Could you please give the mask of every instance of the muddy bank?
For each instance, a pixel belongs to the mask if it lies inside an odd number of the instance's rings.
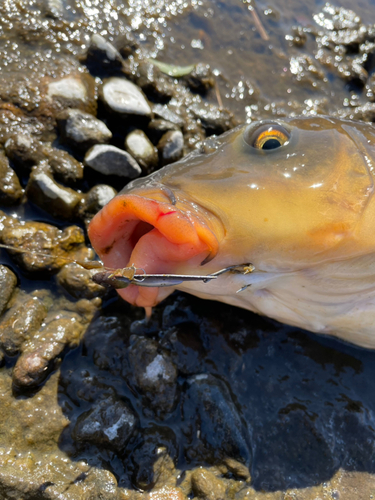
[[[90,280],[95,271],[75,264],[89,262],[93,256],[85,231],[90,218],[131,179],[146,175],[196,149],[207,138],[255,118],[319,112],[374,121],[373,70],[375,47],[375,19],[366,5],[358,5],[358,14],[337,7],[287,4],[282,12],[276,5],[255,5],[264,33],[246,4],[205,2],[119,5],[112,2],[47,1],[43,2],[11,2],[1,7],[0,146],[0,243],[13,246],[13,250],[1,250],[0,283],[0,392],[1,396],[0,463],[0,498],[50,499],[231,498],[267,499],[370,498],[375,492],[373,367],[375,354],[279,324],[230,307],[175,294],[154,310],[151,322],[145,323],[142,311],[121,302],[114,293]]]

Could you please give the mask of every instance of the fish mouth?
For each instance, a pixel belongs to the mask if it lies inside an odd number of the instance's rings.
[[[165,190],[160,189],[154,192],[131,194],[119,194],[108,203],[92,220],[88,229],[89,238],[93,247],[101,259],[105,267],[117,269],[133,266],[147,273],[180,273],[208,262],[217,254],[219,246],[215,216],[194,204],[176,197],[169,189]],[[171,293],[174,289],[170,287],[163,288],[131,286],[117,291],[130,304],[148,308],[153,307]]]

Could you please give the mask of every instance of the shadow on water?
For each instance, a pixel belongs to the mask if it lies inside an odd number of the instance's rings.
[[[375,353],[289,327],[232,307],[175,293],[163,307],[158,307],[148,326],[141,321],[131,323],[125,306],[115,301],[105,307],[102,315],[92,322],[80,347],[66,355],[61,367],[59,403],[71,423],[61,437],[60,447],[76,459],[85,459],[92,465],[108,468],[116,475],[120,486],[150,488],[155,480],[152,470],[155,448],[164,447],[180,469],[185,470],[204,464],[217,464],[228,456],[244,463],[249,467],[254,488],[269,491],[294,487],[307,487],[329,480],[338,468],[354,471],[375,472],[375,431],[373,382],[375,374]],[[109,404],[124,405],[134,417],[132,432],[118,436],[118,440],[110,440],[110,425],[102,412]],[[152,368],[159,379],[170,379],[173,383],[146,387],[145,378]],[[107,427],[106,434],[94,430],[90,416],[99,414]],[[178,367],[174,377],[171,366]]]

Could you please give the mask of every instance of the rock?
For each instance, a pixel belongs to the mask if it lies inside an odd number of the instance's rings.
[[[207,135],[212,135],[214,134],[219,135],[237,125],[237,123],[232,113],[225,109],[221,109],[211,104],[205,103],[204,105],[200,104],[193,104],[189,109],[195,118],[200,120],[203,127],[206,131]]]
[[[146,98],[140,88],[125,78],[113,77],[106,80],[105,81],[101,89],[100,96],[105,105],[114,113],[122,115],[133,115],[151,118],[152,114],[151,108]]]
[[[85,223],[88,223],[94,215],[110,201],[118,192],[111,186],[103,184],[98,184],[88,191],[82,200],[77,213],[80,218],[84,220]]]
[[[87,73],[81,73],[77,71],[67,76],[54,79],[50,78],[46,79],[46,83],[42,93],[45,94],[45,100],[40,107],[40,113],[54,116],[59,112],[67,108],[78,108],[83,110],[92,114],[96,114],[97,102],[96,103],[95,81],[93,77]]]
[[[112,133],[105,124],[105,123],[90,114],[77,109],[69,109],[65,110],[57,116],[57,120],[62,138],[66,143],[80,149],[85,150],[96,144],[100,144],[108,142],[112,137]]]
[[[216,463],[228,457],[244,462],[248,467],[251,459],[251,450],[249,444],[249,435],[241,420],[228,388],[223,382],[212,375],[201,374],[191,377],[188,381],[188,385],[182,400],[182,412],[185,432],[191,441],[185,452],[189,460],[198,457],[200,461],[205,460],[209,463]],[[194,430],[198,428],[200,431],[198,435]]]
[[[82,298],[91,299],[95,297],[103,297],[106,293],[106,288],[96,283],[92,280],[92,276],[99,270],[88,270],[77,264],[73,263],[69,263],[62,268],[57,275],[57,280],[60,286],[61,286],[76,299]]]
[[[147,413],[148,408],[152,410],[159,418],[171,411],[174,407],[177,394],[177,370],[172,362],[168,353],[160,349],[156,341],[143,337],[139,337],[131,336],[132,345],[129,348],[128,353],[129,367],[128,382],[141,394],[144,401],[144,409]],[[142,363],[138,362],[142,358]]]
[[[224,459],[224,463],[229,471],[237,477],[244,480],[248,482],[250,482],[251,478],[250,472],[248,468],[243,464],[231,458],[228,457]]]
[[[54,367],[56,363],[56,358],[61,355],[65,348],[72,348],[78,345],[79,341],[85,330],[95,313],[98,303],[93,302],[83,299],[74,304],[75,311],[67,310],[61,310],[56,314],[46,320],[41,329],[36,332],[31,339],[27,339],[22,346],[22,353],[18,359],[14,368],[12,378],[14,387],[20,390],[34,388],[44,381],[47,376]]]
[[[161,71],[155,65],[146,61],[142,61],[138,64],[136,83],[146,94],[157,101],[166,102],[172,98],[174,94],[174,88],[171,81],[161,73]]]
[[[7,267],[3,265],[0,265],[0,317],[5,310],[8,303],[16,287],[17,283],[17,278],[15,274]]]
[[[158,164],[158,151],[148,138],[146,134],[141,130],[134,130],[126,136],[125,141],[125,147],[128,152],[138,163],[142,169],[144,174],[148,174],[152,172],[157,168]]]
[[[192,473],[191,478],[192,489],[195,496],[203,500],[225,500],[226,496],[226,487],[223,481],[208,470],[203,468],[199,468],[201,469],[197,469]]]
[[[185,122],[184,118],[176,112],[174,112],[170,105],[154,104],[152,110],[156,118],[161,119],[174,124],[179,128],[183,127]]]
[[[191,90],[198,93],[205,94],[209,90],[215,86],[215,78],[212,72],[209,64],[199,63],[195,65],[195,66],[192,72],[185,76],[184,79]]]
[[[16,174],[13,169],[9,166],[9,162],[7,158],[4,153],[0,151],[0,205],[12,205],[20,201],[23,195],[23,190]]]
[[[24,301],[19,305],[15,305],[6,312],[0,323],[0,344],[5,352],[12,357],[17,354],[25,340],[30,339],[33,335],[40,327],[47,314],[48,310],[42,300],[34,296]]]
[[[83,59],[90,70],[98,67],[101,69],[108,69],[112,71],[121,69],[123,65],[123,61],[122,57],[115,47],[112,44],[99,34],[95,34],[91,36],[86,55]]]
[[[30,169],[42,162],[47,162],[53,172],[58,178],[67,183],[81,179],[83,176],[83,165],[65,151],[51,146],[51,145],[41,142],[21,134],[9,138],[5,144],[5,150],[8,157],[14,162],[16,167],[20,168],[23,172],[24,168]]]
[[[63,17],[64,13],[64,8],[63,1],[61,0],[44,0],[44,13],[46,17],[49,17],[53,19],[59,19]]]
[[[49,166],[56,177],[66,183],[74,182],[83,178],[83,165],[67,152],[61,149],[50,146],[46,144],[42,144],[40,150]]]
[[[31,167],[37,164],[41,161],[45,159],[45,155],[41,152],[41,143],[38,141],[28,136],[22,134],[18,134],[8,139],[5,144],[5,152],[9,159],[13,161],[15,165],[21,168],[27,168],[31,169]]]
[[[94,255],[93,251],[85,246],[85,237],[82,229],[76,226],[70,226],[62,230],[48,224],[30,221],[25,222],[15,221],[17,222],[4,220],[2,224],[6,226],[2,229],[1,236],[1,242],[23,250],[22,252],[11,250],[8,251],[19,266],[26,272],[37,272],[52,273],[56,271],[66,264],[66,259],[82,261],[92,260]]]
[[[105,175],[116,175],[132,179],[138,177],[142,171],[135,159],[128,153],[114,146],[108,145],[94,145],[86,154],[84,160],[84,164]]]
[[[134,411],[131,409],[130,404],[120,400],[116,400],[113,396],[95,403],[92,409],[80,415],[73,431],[73,435],[76,440],[94,444],[100,448],[109,448],[123,455],[127,444],[129,440],[135,432],[138,424],[138,418]]]
[[[134,35],[129,31],[124,31],[126,32],[116,38],[116,43],[115,41],[116,46],[122,57],[127,58],[132,55],[139,50],[139,45]]]
[[[182,158],[183,154],[184,142],[184,138],[182,132],[177,130],[169,131],[164,134],[160,140],[157,146],[159,153],[160,161],[162,166],[172,163]]]
[[[147,131],[148,135],[154,144],[157,144],[165,133],[169,131],[180,131],[180,127],[177,125],[167,120],[161,119],[153,119],[148,123]]]
[[[26,194],[28,199],[55,217],[66,219],[71,219],[75,214],[76,209],[82,198],[82,195],[70,188],[65,187],[57,183],[49,172],[44,168],[38,167],[34,167],[30,175],[26,190]]]
[[[159,482],[164,485],[175,470],[174,462],[177,458],[178,452],[177,440],[173,431],[169,428],[152,424],[147,428],[142,430],[142,436],[139,443],[134,449],[131,455],[131,461],[133,470],[132,479],[133,484],[138,488],[144,490],[148,490],[153,487]]]

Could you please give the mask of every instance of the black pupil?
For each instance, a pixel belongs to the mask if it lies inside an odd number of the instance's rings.
[[[262,149],[267,150],[275,149],[281,146],[281,145],[280,141],[274,138],[270,138],[272,139],[269,139],[263,144]]]

